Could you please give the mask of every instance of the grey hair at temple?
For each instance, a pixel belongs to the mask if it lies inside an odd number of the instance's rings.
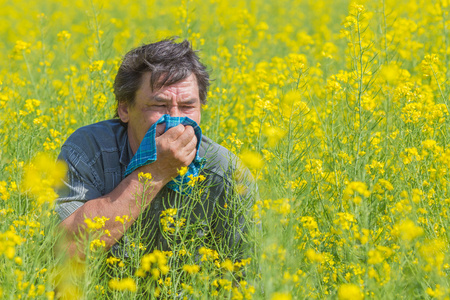
[[[126,103],[133,106],[136,93],[142,82],[142,75],[147,72],[151,73],[150,85],[153,90],[157,90],[165,86],[169,86],[194,74],[197,80],[199,92],[199,96],[201,104],[206,104],[207,95],[209,84],[209,76],[205,66],[201,63],[199,58],[187,40],[177,44],[173,38],[141,46],[130,51],[125,55],[114,81],[114,92],[117,103]],[[118,117],[117,110],[116,111],[116,117]]]

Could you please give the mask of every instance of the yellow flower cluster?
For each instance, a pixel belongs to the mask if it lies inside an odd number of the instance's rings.
[[[161,217],[160,222],[162,226],[164,232],[170,233],[171,234],[175,233],[175,231],[181,228],[185,225],[186,219],[184,218],[177,218],[177,209],[175,208],[170,208],[165,210],[161,213]]]
[[[108,222],[109,218],[103,216],[101,217],[94,217],[93,219],[87,218],[84,221],[89,229],[93,230],[97,230],[102,228],[106,225],[105,224],[107,220]]]
[[[200,268],[200,266],[196,265],[184,265],[182,269],[184,269],[182,270],[189,274],[195,274],[199,272]]]
[[[91,241],[89,246],[91,251],[95,251],[95,250],[104,248],[106,245],[105,240],[95,239]]]
[[[361,291],[361,290],[357,285],[353,284],[344,284],[339,287],[338,292],[338,299],[341,300],[360,300],[364,299],[364,295]]]
[[[143,183],[146,183],[152,180],[152,175],[149,173],[139,172],[138,175],[139,181]]]
[[[151,253],[145,255],[141,258],[140,267],[136,272],[136,276],[141,277],[145,277],[149,273],[155,281],[162,275],[166,275],[169,271],[169,267],[167,265],[167,258],[165,254],[158,250],[156,250]]]
[[[356,181],[354,182],[349,182],[343,192],[343,199],[346,200],[350,200],[356,204],[360,204],[362,200],[362,197],[367,198],[371,195],[371,193],[368,189],[367,185],[365,183]]]
[[[187,176],[190,179],[187,184],[191,187],[195,186],[196,184],[205,180],[207,178],[203,175],[201,175],[195,176],[191,174]]]
[[[286,198],[281,199],[273,200],[257,200],[253,206],[254,218],[259,222],[263,216],[264,216],[269,212],[278,214],[281,218],[280,220],[281,224],[286,224],[289,220],[289,215],[293,212],[291,207],[290,200]]]
[[[392,236],[397,237],[404,241],[409,242],[410,242],[419,237],[423,235],[424,231],[420,226],[415,225],[413,221],[409,219],[406,219],[394,225],[391,232]]]
[[[205,248],[207,247],[200,247],[198,251],[199,254],[202,255],[200,261],[215,261],[219,259],[219,255],[216,250]]]
[[[35,197],[38,205],[41,205],[46,202],[52,204],[58,196],[54,189],[62,186],[64,177],[65,177],[67,170],[67,166],[62,161],[56,161],[49,156],[43,153],[39,153],[28,165],[24,166],[24,175],[23,180],[24,188],[24,192],[29,192]]]
[[[115,290],[121,291],[125,291],[136,292],[137,288],[137,286],[135,280],[132,278],[125,278],[121,279],[111,279],[108,284],[110,289]]]
[[[115,221],[124,224],[131,221],[131,218],[127,215],[123,215],[122,217],[120,216],[116,216]]]
[[[16,232],[13,226],[12,228],[11,226],[10,230],[6,231],[7,232],[0,233],[0,254],[5,255],[5,257],[11,260],[13,259],[16,253],[16,246],[20,246],[25,240],[25,239],[19,236]]]
[[[315,251],[312,249],[308,249],[305,254],[308,259],[312,262],[316,262],[320,263],[324,261],[324,255]]]

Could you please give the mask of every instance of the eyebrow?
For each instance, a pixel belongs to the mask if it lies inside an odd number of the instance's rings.
[[[150,101],[161,102],[167,102],[172,100],[170,99],[164,98],[159,96],[155,96],[150,99]],[[181,101],[181,103],[186,104],[193,104],[200,100],[194,98],[190,98],[190,99],[183,101]]]

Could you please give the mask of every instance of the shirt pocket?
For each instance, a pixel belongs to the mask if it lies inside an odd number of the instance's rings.
[[[105,168],[104,173],[105,179],[104,183],[104,187],[105,189],[104,194],[108,194],[109,193],[120,183],[122,179],[120,166],[113,168]]]

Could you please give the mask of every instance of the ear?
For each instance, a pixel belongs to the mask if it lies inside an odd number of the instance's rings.
[[[123,123],[128,123],[129,119],[128,108],[129,108],[127,103],[125,102],[119,102],[118,107],[118,113],[119,117]]]

